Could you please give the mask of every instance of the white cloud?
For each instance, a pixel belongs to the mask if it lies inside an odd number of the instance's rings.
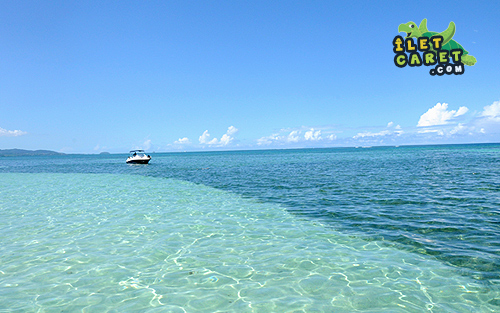
[[[226,146],[230,144],[234,139],[235,138],[231,135],[237,134],[238,130],[235,126],[230,126],[226,132],[221,138],[220,141],[216,138],[214,138],[210,140],[210,135],[207,129],[199,138],[200,145],[201,144],[206,144],[211,146],[215,145],[220,146]]]
[[[287,142],[297,142],[299,141],[299,137],[298,135],[300,132],[296,130],[291,132],[290,133],[287,137]]]
[[[459,124],[453,127],[443,128],[432,128],[422,129],[418,131],[418,134],[431,134],[433,133],[439,136],[452,137],[467,135],[474,135],[474,133],[481,133],[485,130],[484,129],[477,131],[475,126],[467,126],[467,125],[463,123],[459,123]]]
[[[204,144],[208,143],[210,137],[210,133],[209,135],[208,130],[205,130],[203,134],[199,137],[199,142],[200,144]]]
[[[459,123],[458,125],[451,130],[450,130],[449,134],[451,135],[463,133],[469,128],[465,127],[462,123]]]
[[[189,144],[191,143],[189,139],[186,137],[182,137],[184,138],[180,138],[176,141],[174,141],[174,144]]]
[[[218,142],[217,138],[213,138],[213,139],[206,143],[209,145],[214,145],[218,144]]]
[[[484,134],[484,128],[479,128],[476,126],[469,124],[463,123],[459,123],[459,124],[450,129],[440,129],[437,133],[442,136],[444,136],[443,135],[449,138],[464,138],[466,137],[470,139],[468,140],[474,140],[474,136],[477,136],[481,134]]]
[[[280,138],[279,134],[272,134],[272,135],[265,137],[261,137],[261,138],[257,140],[257,145],[261,146],[262,145],[269,145],[273,143],[274,142],[279,141],[281,137]]]
[[[391,128],[393,129],[389,129],[383,130],[379,132],[361,132],[356,135],[352,137],[353,139],[366,138],[385,137],[384,136],[394,135],[399,136],[405,132],[401,130],[401,126],[399,125],[394,126],[394,124],[392,121],[387,124],[387,128]]]
[[[443,131],[442,130],[434,129],[420,129],[422,130],[418,130],[418,134],[432,133],[436,133],[440,135],[444,135]]]
[[[327,136],[327,139],[332,140],[332,141],[336,139],[338,137],[334,134],[330,134],[332,135]]]
[[[395,126],[393,122],[392,121],[387,124],[387,128],[391,128],[393,127],[398,130],[401,130],[402,129],[400,125],[399,124]]]
[[[28,133],[20,130],[5,130],[7,129],[0,128],[0,137],[14,137],[24,135]]]
[[[230,144],[234,139],[234,138],[232,135],[236,134],[238,131],[239,130],[235,127],[233,126],[229,126],[227,131],[226,134],[223,135],[220,140],[220,144],[223,146],[226,146]]]
[[[485,106],[483,111],[481,114],[481,116],[486,117],[490,120],[500,122],[500,101],[496,101],[492,104],[487,106]]]
[[[454,110],[447,111],[448,106],[447,102],[442,104],[438,103],[433,107],[431,108],[425,113],[421,116],[416,127],[432,126],[449,124],[453,119],[464,114],[468,112],[468,108],[464,106],[460,107],[458,111]]]
[[[359,133],[356,135],[352,137],[355,139],[367,137],[376,137],[389,135],[392,133],[388,130],[386,130],[379,132],[375,133],[371,132],[365,132]]]
[[[382,125],[358,129],[350,126],[343,126],[329,125],[315,128],[304,126],[293,128],[287,128],[277,131],[271,135],[262,137],[255,142],[255,146],[287,148],[295,148],[367,145],[402,145],[407,144],[456,143],[491,142],[498,142],[498,134],[500,134],[500,101],[496,101],[472,114],[467,106],[462,106],[451,109],[447,103],[437,103],[420,116],[417,125],[411,126],[406,125],[402,127],[392,119],[394,116]]]
[[[225,134],[221,137],[220,142],[220,144],[224,146],[228,145],[234,138],[227,134]]]
[[[228,135],[232,135],[238,132],[238,129],[236,127],[232,126],[228,127],[228,129],[226,133]]]
[[[272,143],[272,140],[267,137],[262,137],[258,139],[257,140],[257,145],[260,146],[264,145],[268,145]]]
[[[304,136],[305,140],[313,141],[317,141],[322,139],[321,134],[321,130],[314,131],[314,130],[312,127],[310,130],[306,132]]]
[[[461,106],[455,115],[453,116],[456,117],[463,115],[468,112],[469,109],[467,107],[463,106],[462,107]]]
[[[304,147],[311,146],[328,146],[332,141],[337,139],[337,135],[333,133],[333,129],[326,127],[320,129],[303,126],[297,129],[282,129],[278,132],[271,135],[262,137],[257,140],[257,145],[260,146],[277,145],[282,147],[285,146],[297,146],[297,144]]]
[[[281,129],[280,132],[272,134],[273,135],[262,137],[257,140],[257,145],[262,146],[260,145],[265,145],[278,144],[283,145],[297,143],[300,141],[301,137],[300,138],[301,131],[297,130],[290,131],[289,129]]]
[[[457,110],[449,110],[446,103],[441,104],[439,103],[422,115],[417,125],[418,129],[417,134],[427,135],[425,138],[432,140],[428,135],[435,135],[441,139],[448,138],[449,143],[455,140],[466,140],[470,142],[490,140],[497,141],[494,137],[500,132],[500,101],[496,101],[491,104],[483,107],[483,110],[478,113],[473,114],[468,121],[459,120],[456,118],[462,116],[469,111],[467,107],[461,107]]]

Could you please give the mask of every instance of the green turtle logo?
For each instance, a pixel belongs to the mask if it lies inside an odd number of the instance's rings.
[[[407,34],[406,38],[417,38],[417,40],[422,37],[429,38],[436,36],[442,36],[443,40],[441,44],[441,50],[451,51],[454,50],[463,50],[460,61],[464,64],[469,66],[473,66],[476,62],[476,58],[469,54],[459,43],[452,39],[455,33],[455,23],[451,22],[446,30],[440,33],[428,31],[427,26],[427,19],[423,19],[419,26],[417,28],[417,24],[411,21],[405,24],[400,24],[398,28],[398,32],[406,32]],[[436,51],[433,45],[429,51]]]

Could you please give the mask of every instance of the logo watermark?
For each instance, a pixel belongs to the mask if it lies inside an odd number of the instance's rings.
[[[437,66],[430,70],[430,74],[441,76],[445,74],[462,75],[465,71],[465,65],[472,66],[476,63],[477,59],[468,53],[459,43],[452,39],[455,33],[455,23],[451,22],[446,30],[440,33],[428,31],[427,26],[427,19],[423,19],[419,27],[413,22],[399,25],[398,31],[408,34],[405,38],[399,35],[395,36],[393,42],[394,61],[395,65],[401,68],[408,66],[412,67],[427,66]],[[416,37],[416,42],[412,39]]]

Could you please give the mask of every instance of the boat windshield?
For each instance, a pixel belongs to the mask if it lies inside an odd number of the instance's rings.
[[[142,157],[146,155],[145,154],[144,150],[134,150],[130,151],[130,156],[138,156]]]

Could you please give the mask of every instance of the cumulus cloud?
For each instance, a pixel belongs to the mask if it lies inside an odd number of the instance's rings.
[[[468,120],[460,119],[456,119],[469,111],[467,107],[461,107],[457,110],[449,110],[447,103],[437,104],[421,116],[417,126],[418,127],[417,134],[421,134],[426,136],[425,138],[432,140],[431,135],[436,135],[442,139],[446,138],[449,140],[467,140],[471,142],[480,141],[498,141],[493,137],[500,132],[500,101],[496,101],[491,104],[483,107],[482,111],[472,114]]]
[[[232,126],[228,127],[228,129],[226,133],[228,135],[232,135],[238,132],[238,129],[236,127]]]
[[[454,110],[448,110],[448,103],[437,103],[434,107],[430,108],[426,113],[422,114],[418,122],[417,127],[444,125],[451,123],[453,119],[459,116],[463,115],[468,112],[468,108],[464,106],[460,107],[458,111]]]
[[[238,131],[239,130],[235,127],[233,126],[229,126],[227,132],[221,138],[219,142],[220,145],[225,146],[229,145],[234,139],[234,138],[232,135],[236,134]]]
[[[180,138],[176,141],[174,141],[174,144],[189,144],[191,143],[189,139],[186,137],[182,137],[184,138]]]
[[[391,128],[394,126],[394,128],[398,130],[401,130],[401,126],[399,124],[395,126],[394,125],[394,121],[393,123],[392,121],[387,124],[387,128]]]
[[[1,128],[0,129],[0,137],[15,137],[27,134],[28,133],[20,130],[8,130]]]
[[[305,140],[313,141],[317,141],[322,139],[321,134],[321,130],[314,131],[314,130],[312,127],[310,130],[306,132],[304,136]]]
[[[434,128],[422,129],[418,131],[418,134],[435,134],[441,137],[451,138],[454,137],[472,136],[475,134],[484,133],[484,128],[478,129],[476,128],[478,127],[466,125],[465,123],[457,123],[459,124],[452,127],[438,128]]]
[[[257,145],[261,146],[262,145],[269,145],[275,142],[279,141],[280,137],[278,133],[277,135],[276,133],[269,136],[262,137],[257,140]]]
[[[210,134],[209,135],[208,130],[205,130],[201,136],[199,138],[199,143],[202,144],[207,144],[209,142]]]
[[[461,107],[460,107],[456,114],[455,113],[454,117],[459,117],[457,116],[463,115],[468,112],[468,108],[464,106],[463,106]]]
[[[299,140],[299,136],[297,135],[301,132],[297,131],[294,131],[290,132],[286,139],[289,142],[298,142]]]
[[[306,126],[282,129],[269,136],[262,137],[256,141],[256,146],[262,146],[286,148],[307,147],[322,147],[364,145],[390,145],[413,144],[446,143],[489,142],[498,142],[498,134],[500,134],[500,101],[496,101],[471,114],[469,108],[465,106],[458,107],[451,109],[447,103],[437,103],[420,116],[417,125],[404,127],[391,120],[378,126],[373,126],[360,129],[352,127],[327,126],[314,128]]]
[[[401,126],[399,124],[395,126],[394,127],[394,123],[392,121],[388,123],[387,128],[390,129],[394,128],[396,130],[391,130],[391,132],[397,134],[398,136],[404,133]]]
[[[271,145],[288,146],[286,145],[296,146],[299,144],[305,146],[309,146],[317,144],[323,145],[337,139],[336,134],[332,134],[332,130],[324,126],[323,129],[317,129],[309,127],[304,126],[299,129],[281,129],[280,131],[269,136],[265,136],[257,139],[257,146]]]
[[[227,134],[225,134],[221,137],[220,142],[220,144],[224,146],[228,145],[234,138]]]
[[[219,141],[216,137],[210,140],[210,135],[207,129],[199,138],[199,143],[201,144],[205,144],[211,146],[226,146],[230,144],[234,139],[233,135],[237,133],[238,129],[234,126],[230,126],[226,132],[221,138]]]
[[[405,132],[401,130],[401,126],[399,125],[394,126],[394,122],[390,121],[387,125],[387,129],[383,130],[379,132],[368,132],[370,131],[365,132],[361,132],[354,136],[353,135],[353,139],[366,138],[371,138],[388,136],[392,135],[399,136]]]
[[[483,113],[482,111],[481,116],[488,118],[488,119],[493,121],[500,122],[500,101],[495,101],[493,104],[486,106],[483,109]]]
[[[452,129],[451,129],[449,133],[450,135],[466,133],[464,132],[468,131],[469,127],[464,126],[464,124],[460,123],[459,124]]]
[[[259,146],[264,145],[268,145],[272,143],[272,140],[267,137],[262,137],[258,139],[257,140],[257,145]]]

